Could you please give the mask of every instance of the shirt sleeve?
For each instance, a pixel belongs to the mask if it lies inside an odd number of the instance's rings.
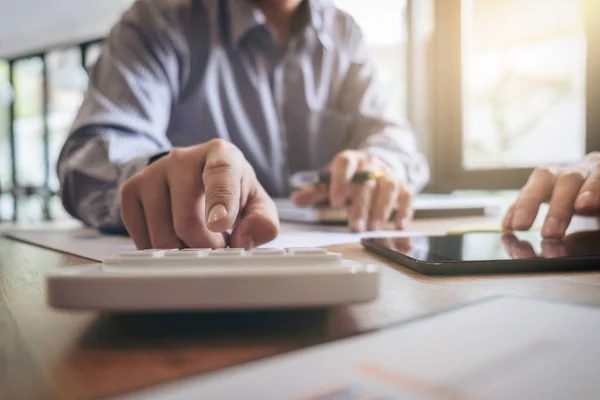
[[[181,52],[161,9],[150,1],[137,1],[124,15],[111,31],[105,43],[99,59],[91,71],[87,90],[70,134],[60,153],[57,168],[60,185],[60,195],[65,209],[73,216],[93,227],[105,230],[124,231],[120,210],[119,188],[129,178],[144,168],[154,156],[169,150],[171,145],[166,136],[171,102],[178,95],[179,85]]]
[[[347,52],[349,59],[349,65],[341,91],[340,102],[344,111],[353,116],[350,135],[350,140],[352,147],[377,156],[397,172],[400,178],[416,192],[421,191],[430,179],[430,171],[428,163],[418,144],[415,134],[409,123],[400,116],[399,110],[394,110],[385,94],[385,89],[378,79],[372,58],[360,28],[352,21],[346,31]]]

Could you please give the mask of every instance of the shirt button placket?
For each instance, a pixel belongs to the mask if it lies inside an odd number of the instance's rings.
[[[284,108],[285,88],[283,83],[285,60],[285,56],[280,63],[275,68],[274,74],[275,96],[275,100],[277,111],[279,130],[280,149],[279,158],[279,171],[275,172],[278,176],[278,182],[279,192],[283,193],[287,187],[287,182],[289,174],[287,151],[286,128],[285,121]]]
[[[294,129],[295,121],[297,117],[295,114],[299,108],[297,103],[299,101],[300,96],[304,95],[304,89],[300,87],[301,75],[300,65],[298,64],[299,50],[299,44],[297,39],[293,39],[290,43],[288,50],[282,64],[285,77],[285,86],[284,88],[286,95],[282,104],[282,115],[285,116],[284,120],[293,125],[290,128]],[[297,154],[290,154],[290,151],[294,152],[294,149],[290,149],[288,139],[290,134],[295,134],[287,129],[286,131],[282,131],[286,161],[286,176],[289,176],[292,165],[297,164]]]

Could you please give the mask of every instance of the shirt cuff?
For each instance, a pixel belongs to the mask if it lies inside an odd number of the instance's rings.
[[[170,153],[170,151],[165,151],[153,155],[149,157],[147,164],[148,165],[150,165],[155,162],[162,158]]]

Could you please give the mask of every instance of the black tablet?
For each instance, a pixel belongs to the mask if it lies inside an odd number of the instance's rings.
[[[467,233],[460,235],[403,237],[363,238],[361,242],[366,249],[396,263],[427,275],[454,275],[555,272],[600,270],[600,231],[584,231],[571,234],[562,239],[543,239],[539,232],[526,232],[500,233]]]

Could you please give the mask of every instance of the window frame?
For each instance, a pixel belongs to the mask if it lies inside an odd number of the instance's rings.
[[[580,0],[584,9],[587,43],[586,94],[586,148],[587,152],[596,151],[600,152],[600,73],[593,73],[600,70],[600,26],[596,23],[600,18],[600,7],[597,0]]]
[[[525,183],[534,168],[517,168],[468,170],[463,167],[463,128],[462,27],[463,0],[433,0],[435,4],[434,15],[435,27],[431,42],[431,54],[429,58],[429,96],[431,100],[428,105],[429,123],[426,132],[428,145],[426,150],[431,166],[431,181],[426,190],[432,192],[442,192],[446,193],[458,190],[519,190]],[[586,81],[586,153],[593,151],[600,151],[600,74],[594,74],[593,71],[600,71],[600,30],[594,22],[600,19],[600,7],[596,4],[597,0],[579,0],[584,8],[586,34],[587,38]],[[410,93],[409,102],[418,98],[417,93]],[[416,54],[413,49],[410,59]],[[420,0],[412,0],[413,5]],[[413,81],[413,76],[409,76],[409,81]],[[422,133],[417,126],[417,132]],[[417,22],[412,21],[411,26]],[[414,72],[414,68],[408,71]]]
[[[12,221],[15,222],[19,220],[20,211],[19,202],[22,196],[28,197],[34,195],[39,195],[43,198],[42,211],[45,220],[53,220],[49,207],[49,201],[58,194],[49,188],[51,167],[49,148],[51,133],[49,127],[49,114],[50,96],[48,84],[49,80],[46,57],[50,52],[64,50],[70,48],[79,48],[82,65],[87,72],[88,51],[95,45],[102,45],[106,39],[100,37],[86,42],[66,44],[50,47],[39,53],[18,54],[13,57],[0,59],[8,64],[8,84],[14,94],[8,104],[8,128],[10,152],[10,168],[11,184],[9,188],[0,188],[0,195],[9,193],[13,198]],[[43,181],[35,185],[24,186],[19,182],[18,171],[19,167],[16,149],[16,134],[15,130],[16,112],[16,104],[20,94],[15,88],[16,72],[16,66],[20,61],[40,56],[42,63],[41,75],[42,91],[41,101],[42,133],[42,144],[44,167],[44,174]]]

